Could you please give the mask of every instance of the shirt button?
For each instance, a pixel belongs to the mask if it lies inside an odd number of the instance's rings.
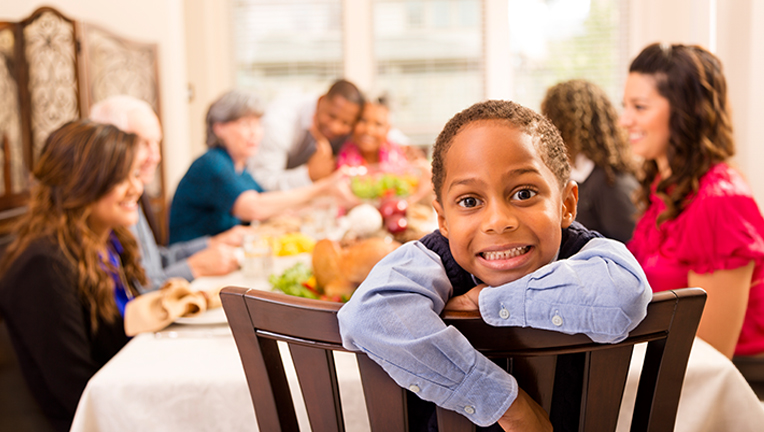
[[[465,413],[470,414],[470,415],[475,413],[475,411],[474,407],[470,406],[465,406],[464,409]]]
[[[418,393],[420,391],[420,387],[418,385],[414,384],[411,384],[408,389],[412,392],[414,393]]]
[[[502,307],[499,313],[500,318],[507,320],[510,316],[510,312],[504,307]]]
[[[563,324],[563,320],[561,316],[557,315],[554,315],[552,319],[552,323],[556,326],[560,326]]]

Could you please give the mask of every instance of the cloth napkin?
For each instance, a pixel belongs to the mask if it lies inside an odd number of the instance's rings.
[[[191,317],[199,315],[209,309],[222,306],[219,295],[220,288],[203,291],[192,290],[188,281],[178,278],[171,278],[159,290],[140,295],[126,304],[124,320],[125,332],[128,336],[133,336],[143,332],[156,331],[163,329],[180,317]]]

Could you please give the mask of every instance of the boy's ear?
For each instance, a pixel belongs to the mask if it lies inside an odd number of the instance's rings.
[[[432,205],[435,210],[437,214],[438,225],[440,233],[445,237],[448,238],[448,228],[447,223],[443,209],[442,205],[438,202],[437,198],[433,200]]]
[[[561,223],[561,227],[565,228],[569,227],[576,217],[577,213],[578,191],[578,184],[574,181],[570,180],[563,189],[561,197],[562,204],[561,208],[562,214]]]

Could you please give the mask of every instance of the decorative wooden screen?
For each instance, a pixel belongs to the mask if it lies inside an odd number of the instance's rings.
[[[160,112],[157,45],[129,41],[99,27],[70,19],[52,8],[44,7],[33,12],[29,18],[19,22],[0,22],[0,112],[0,236],[7,236],[15,219],[23,216],[30,189],[30,172],[49,133],[68,121],[86,116],[93,104],[112,95],[127,94],[147,101],[161,117]],[[150,196],[157,220],[166,221],[163,171],[161,165],[155,183],[147,186],[146,193]],[[161,240],[166,239],[166,225],[162,223],[157,237]]]

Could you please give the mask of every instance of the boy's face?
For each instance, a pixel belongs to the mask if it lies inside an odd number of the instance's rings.
[[[327,140],[332,141],[340,137],[350,134],[358,119],[362,107],[357,104],[349,101],[341,96],[334,96],[332,99],[325,95],[319,98],[316,110],[315,119],[319,131]]]
[[[451,252],[459,265],[491,286],[498,286],[518,279],[553,261],[557,254],[561,240],[561,228],[567,228],[575,218],[578,195],[577,185],[571,181],[561,190],[556,177],[543,162],[530,137],[516,128],[501,121],[485,120],[471,123],[455,136],[445,159],[446,176],[441,192],[442,203],[434,202],[441,233],[449,239]]]

